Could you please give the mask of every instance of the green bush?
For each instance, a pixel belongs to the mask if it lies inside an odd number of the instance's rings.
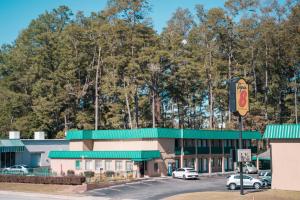
[[[67,176],[71,176],[75,175],[75,174],[74,170],[67,170]]]
[[[111,177],[115,176],[115,172],[113,171],[106,171],[105,174],[106,177]]]
[[[88,178],[94,177],[95,173],[92,171],[85,171],[84,174],[85,177]]]

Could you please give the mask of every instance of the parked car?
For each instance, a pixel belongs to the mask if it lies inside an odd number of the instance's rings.
[[[260,171],[258,174],[259,178],[268,183],[266,184],[269,186],[271,186],[272,180],[272,174],[270,170],[266,170],[264,171]]]
[[[15,166],[8,167],[3,169],[4,174],[5,173],[18,174],[28,174],[29,172],[29,167],[26,165],[13,165]]]
[[[247,174],[253,173],[254,174],[258,172],[257,168],[251,163],[247,163],[243,164],[243,172],[245,172]],[[236,169],[237,172],[240,172],[239,165]]]
[[[243,175],[243,186],[246,188],[252,188],[259,189],[267,184],[260,180],[247,175]],[[232,175],[231,175],[227,178],[227,182],[226,186],[231,190],[235,190],[235,189],[240,187],[240,175],[236,174]]]
[[[191,179],[196,179],[200,176],[199,175],[193,168],[180,168],[172,172],[172,177],[175,178]]]

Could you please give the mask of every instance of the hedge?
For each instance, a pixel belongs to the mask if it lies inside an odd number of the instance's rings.
[[[85,182],[85,177],[81,176],[69,176],[59,177],[55,177],[47,176],[49,177],[41,176],[28,176],[10,175],[0,175],[0,182],[5,182],[24,183],[44,184],[51,184],[70,185],[80,185]]]

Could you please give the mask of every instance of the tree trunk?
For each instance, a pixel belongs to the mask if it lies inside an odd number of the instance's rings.
[[[254,58],[254,48],[252,45],[251,50],[251,65],[253,73],[254,83],[254,90],[255,100],[257,97],[257,80],[255,67]]]
[[[266,58],[265,65],[265,90],[264,95],[265,111],[265,118],[267,121],[268,117],[268,104],[267,106],[268,102],[268,47],[266,43],[265,48],[265,54]]]
[[[152,127],[155,128],[156,127],[155,114],[155,95],[153,90],[152,93]]]
[[[135,105],[135,116],[136,128],[140,127],[139,126],[139,116],[138,118],[139,112],[139,108],[138,97],[137,90],[136,88],[135,97],[134,95]]]
[[[98,57],[96,69],[96,73],[95,88],[95,130],[98,130],[98,114],[99,116],[98,112],[99,110],[98,105],[99,101],[98,86],[99,78],[100,64],[101,48],[102,47],[99,47],[98,52]]]
[[[129,101],[127,93],[127,91],[126,91],[125,92],[125,98],[126,104],[128,117],[128,121],[130,129],[134,128],[133,127],[132,124],[131,113],[130,108]],[[124,88],[126,90],[126,87],[125,84],[126,84],[124,80]]]
[[[230,49],[228,59],[228,74],[229,82],[232,78],[231,71],[231,46],[230,44]],[[228,125],[230,125],[231,121],[231,117],[230,106],[228,106]]]

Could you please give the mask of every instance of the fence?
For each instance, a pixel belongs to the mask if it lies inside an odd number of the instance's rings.
[[[41,167],[37,168],[6,168],[0,169],[0,175],[12,175],[29,176],[56,176],[57,174],[52,172],[48,167]]]

